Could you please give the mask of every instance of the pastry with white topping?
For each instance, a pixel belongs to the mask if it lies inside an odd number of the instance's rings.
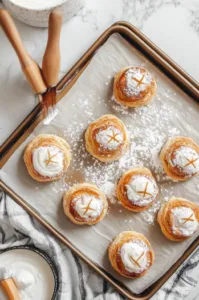
[[[163,207],[159,210],[157,220],[165,237],[173,241],[177,241],[178,242],[183,241],[189,238],[198,230],[199,226],[199,206],[192,202],[182,198],[173,198],[161,206]]]
[[[116,238],[111,244],[108,249],[109,260],[112,266],[115,270],[117,272],[121,275],[128,278],[135,278],[142,277],[148,270],[152,265],[154,261],[154,253],[150,243],[147,239],[143,234],[132,231],[126,231],[119,234]]]
[[[169,139],[165,144],[162,149],[160,154],[160,158],[162,162],[163,167],[167,175],[174,180],[181,181],[185,181],[199,174],[199,147],[191,138],[178,136],[180,137],[174,137]]]
[[[32,178],[38,181],[43,182],[47,182],[57,180],[66,172],[70,164],[71,156],[70,148],[67,142],[61,137],[49,134],[41,134],[34,138],[27,146],[24,153],[24,161],[27,168],[28,172]]]
[[[117,185],[116,193],[118,199],[124,207],[130,210],[135,212],[139,212],[148,209],[157,198],[159,192],[157,184],[152,174],[149,169],[142,167],[138,168],[134,168],[124,173],[120,179]]]
[[[64,194],[63,203],[64,212],[69,219],[74,223],[80,225],[93,225],[101,221],[105,216],[107,212],[108,208],[108,203],[106,197],[103,192],[100,191],[98,187],[92,184],[84,183],[82,184],[78,184],[74,186],[68,191]]]
[[[91,123],[87,129],[85,136],[86,146],[87,151],[93,156],[103,162],[108,162],[118,160],[123,154],[127,149],[129,143],[128,142],[127,132],[125,126],[122,121],[115,116],[109,114],[101,117],[95,121]]]
[[[130,107],[137,107],[147,105],[152,99],[156,92],[157,87],[156,82],[154,78],[151,73],[145,69],[141,67],[133,66],[129,66],[123,68],[116,74],[114,79],[113,94],[116,101],[121,104]]]

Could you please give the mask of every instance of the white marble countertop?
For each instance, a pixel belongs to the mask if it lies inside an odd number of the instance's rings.
[[[103,31],[116,21],[122,20],[129,21],[140,29],[154,42],[199,82],[198,53],[199,55],[199,0],[193,0],[107,0],[87,0],[85,7],[67,23],[63,27],[61,38],[61,67],[60,78],[66,73]],[[0,142],[1,144],[32,109],[35,105],[35,100],[30,88],[20,69],[18,61],[15,54],[8,41],[5,37],[2,30],[0,28],[0,126]],[[37,62],[41,62],[46,44],[47,36],[47,29],[32,28],[17,21],[15,21],[27,49],[30,54]],[[199,292],[197,287],[192,293],[187,300],[199,299]],[[18,101],[18,111],[12,109],[12,103]],[[195,271],[199,273],[199,269]]]

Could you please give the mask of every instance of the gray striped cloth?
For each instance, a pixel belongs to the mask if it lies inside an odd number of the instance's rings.
[[[103,278],[99,276],[76,256],[65,246],[62,245],[55,239],[36,221],[29,215],[17,204],[9,197],[2,192],[0,192],[0,249],[4,249],[8,247],[22,245],[32,245],[46,252],[53,260],[58,269],[59,275],[59,288],[57,300],[115,300],[126,299],[115,291],[113,287],[106,282]],[[197,281],[191,277],[191,271],[199,265],[199,248],[195,252],[189,259],[165,284],[151,300],[177,300],[184,299],[188,295],[190,291],[197,283]]]

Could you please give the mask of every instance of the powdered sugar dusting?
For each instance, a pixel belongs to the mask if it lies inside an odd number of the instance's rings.
[[[129,138],[129,148],[119,160],[109,163],[103,163],[94,158],[86,151],[85,146],[84,134],[89,124],[101,116],[94,111],[91,104],[91,100],[97,96],[91,94],[88,98],[78,97],[76,105],[83,108],[84,112],[84,119],[77,121],[78,117],[74,114],[74,119],[64,131],[64,134],[72,149],[72,163],[69,170],[66,175],[64,182],[64,189],[67,189],[75,183],[87,181],[96,184],[99,188],[103,188],[111,204],[116,203],[115,190],[115,185],[123,173],[128,170],[135,167],[142,166],[148,167],[153,173],[158,183],[160,190],[160,195],[158,200],[146,211],[142,213],[143,219],[147,222],[153,224],[157,212],[163,199],[172,196],[174,183],[165,175],[159,158],[159,154],[161,149],[168,137],[179,135],[183,135],[180,129],[173,125],[172,119],[177,113],[177,108],[170,108],[170,104],[163,100],[163,96],[156,96],[156,104],[154,100],[149,106],[133,109],[126,109],[111,100],[111,98],[107,101],[100,97],[97,97],[97,104],[104,107],[104,115],[111,112],[123,121],[127,129]],[[107,185],[114,187],[107,190]]]
[[[138,95],[148,87],[152,81],[152,77],[150,73],[147,71],[142,69],[141,71],[138,67],[133,67],[129,69],[128,69],[125,74],[126,80],[126,87],[124,90],[125,94],[128,96],[133,96]]]
[[[114,150],[116,149],[123,143],[124,139],[122,132],[118,129],[113,126],[109,126],[109,127],[105,129],[101,129],[96,135],[96,141],[99,143],[100,147],[110,150]]]
[[[199,172],[199,155],[193,148],[186,146],[182,146],[178,148],[170,155],[174,156],[169,158],[169,162],[172,166],[176,167],[184,174],[189,177],[189,176],[193,176],[195,174]]]
[[[137,174],[139,175],[136,175],[132,176],[129,182],[126,186],[127,190],[127,196],[128,198],[133,204],[141,207],[149,204],[156,198],[158,193],[158,189],[155,181],[151,178],[145,175]]]
[[[103,192],[104,192],[109,201],[113,204],[116,203],[117,199],[116,198],[116,185],[111,182],[107,181],[108,182],[104,183],[105,184],[101,186],[102,193]]]
[[[183,236],[190,236],[197,230],[199,226],[198,222],[196,218],[193,210],[187,207],[182,207],[184,206],[180,207],[177,207],[172,209],[173,223],[173,227],[172,229],[175,234],[179,234]]]

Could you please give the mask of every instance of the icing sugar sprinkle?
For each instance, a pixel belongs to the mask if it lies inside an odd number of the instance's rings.
[[[196,218],[193,210],[187,207],[177,207],[173,209],[172,208],[173,220],[173,227],[172,229],[174,233],[179,233],[179,232],[184,236],[189,236],[193,234],[198,228],[199,226],[198,222]]]
[[[145,90],[147,86],[149,86],[152,81],[152,77],[150,73],[149,72],[144,70],[144,71],[141,72],[138,68],[134,67],[127,70],[125,74],[126,78],[126,85],[125,92],[127,96],[139,95],[140,93],[141,92]]]
[[[118,146],[122,144],[124,139],[123,135],[120,130],[116,128],[113,126],[109,126],[108,128],[100,130],[97,134],[96,136],[96,140],[100,145],[100,147],[110,150],[113,150],[118,148]]]
[[[76,183],[87,181],[95,184],[104,191],[111,205],[115,202],[114,210],[125,212],[116,200],[115,193],[115,185],[123,173],[132,168],[144,166],[149,168],[152,172],[159,186],[159,197],[149,209],[140,214],[147,223],[153,224],[158,210],[161,204],[162,199],[168,199],[173,196],[175,183],[166,176],[163,170],[159,157],[160,150],[168,138],[173,136],[184,135],[179,126],[175,126],[172,120],[176,119],[179,114],[179,106],[172,105],[171,101],[165,101],[165,97],[174,98],[173,93],[168,91],[162,95],[157,95],[154,102],[153,100],[148,106],[134,109],[128,109],[113,102],[111,98],[106,101],[95,93],[88,96],[80,95],[77,97],[76,102],[72,105],[83,108],[84,112],[84,118],[80,118],[80,113],[77,108],[73,116],[73,120],[64,129],[63,133],[71,148],[72,156],[72,162],[68,171],[63,181],[63,189],[66,190]],[[124,122],[128,132],[129,140],[129,148],[119,160],[108,163],[103,163],[94,158],[86,151],[85,146],[84,134],[89,124],[104,114],[110,113],[110,109],[119,118]],[[99,114],[94,108],[93,102],[103,108],[103,113]],[[129,224],[131,219],[130,217],[123,220]]]
[[[181,146],[172,154],[174,154],[174,158],[172,159],[170,159],[170,164],[177,167],[183,171],[183,173],[188,174],[186,175],[191,176],[196,173],[199,172],[199,156],[197,152],[193,149],[191,147],[185,146]]]

